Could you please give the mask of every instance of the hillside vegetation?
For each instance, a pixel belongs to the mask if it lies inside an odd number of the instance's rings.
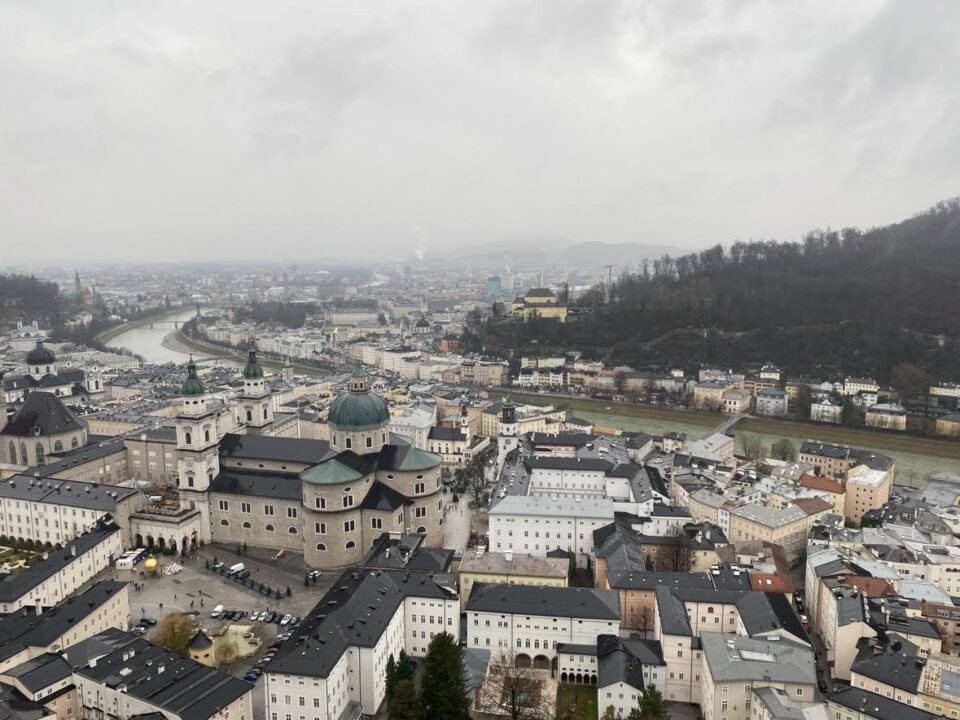
[[[836,372],[871,374],[884,379],[898,362],[914,362],[940,378],[960,378],[960,199],[952,199],[897,224],[864,231],[852,228],[809,232],[801,243],[740,242],[674,258],[665,256],[615,280],[610,288],[596,288],[575,302],[575,314],[567,325],[537,321],[524,327],[490,326],[484,341],[494,347],[576,349],[634,367],[710,363],[738,366],[750,362],[775,362],[791,372],[824,375]]]

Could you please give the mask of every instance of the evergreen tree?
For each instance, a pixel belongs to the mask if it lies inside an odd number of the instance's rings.
[[[663,697],[661,692],[651,683],[645,689],[639,705],[639,716],[638,720],[670,720],[670,715],[667,704]],[[629,717],[633,719],[633,711]]]
[[[393,696],[388,702],[388,720],[422,720],[424,715],[420,699],[417,696],[413,681],[408,678],[397,683]]]
[[[412,679],[413,673],[413,667],[404,649],[401,649],[396,664],[396,681],[399,682],[406,679]]]
[[[462,664],[460,647],[451,634],[441,633],[431,641],[424,662],[424,673],[421,683],[420,699],[423,710],[428,718],[442,718],[446,720],[469,720],[469,698],[466,688]]]
[[[397,672],[397,667],[392,652],[388,658],[385,674],[385,696],[389,703],[389,701],[393,695],[397,684],[397,680],[396,676]]]

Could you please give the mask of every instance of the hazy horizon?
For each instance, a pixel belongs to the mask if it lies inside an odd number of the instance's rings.
[[[99,1],[38,3],[26,0],[0,4],[0,94],[0,235],[4,267],[59,263],[268,259],[279,262],[335,257],[363,262],[507,241],[636,243],[691,249],[742,239],[796,240],[813,227],[876,226],[900,220],[958,193],[960,87],[953,78],[960,56],[952,31],[960,22],[960,4],[891,2],[837,3],[584,2],[354,3],[279,2],[266,5],[216,2],[127,5]]]

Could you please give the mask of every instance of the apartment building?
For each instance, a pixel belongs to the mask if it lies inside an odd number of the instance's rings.
[[[614,517],[614,506],[612,501],[606,498],[568,499],[556,499],[540,496],[509,495],[496,503],[489,511],[489,546],[492,551],[499,552],[510,551],[544,557],[549,550],[559,549],[583,555],[591,555],[595,553],[593,531],[612,522]]]
[[[557,670],[558,644],[595,644],[599,635],[620,635],[619,603],[616,592],[589,588],[542,588],[520,585],[484,584],[474,584],[466,606],[466,636],[468,648],[490,649],[492,653],[505,652],[512,654],[518,666]]]
[[[460,564],[458,573],[461,609],[465,608],[474,583],[531,585],[541,587],[567,587],[569,574],[569,560],[565,558],[551,558],[510,552],[487,552],[480,548],[472,548],[467,550]]]
[[[265,718],[286,718],[308,713],[313,720],[330,720],[376,714],[385,697],[385,671],[389,657],[398,657],[401,650],[414,657],[423,657],[433,636],[445,632],[458,636],[460,611],[455,576],[449,574],[402,570],[351,569],[344,572],[304,620],[295,637],[284,643],[264,672],[262,686],[265,699]]]
[[[78,536],[61,549],[48,551],[41,560],[21,571],[0,576],[0,612],[5,613],[15,612],[26,605],[46,607],[51,607],[64,600],[103,570],[112,566],[113,561],[122,553],[121,530],[116,524],[98,521],[93,529]]]

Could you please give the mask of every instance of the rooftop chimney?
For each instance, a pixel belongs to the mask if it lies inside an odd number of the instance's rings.
[[[512,560],[513,555],[512,550],[506,550],[504,553],[505,560],[510,563]]]

